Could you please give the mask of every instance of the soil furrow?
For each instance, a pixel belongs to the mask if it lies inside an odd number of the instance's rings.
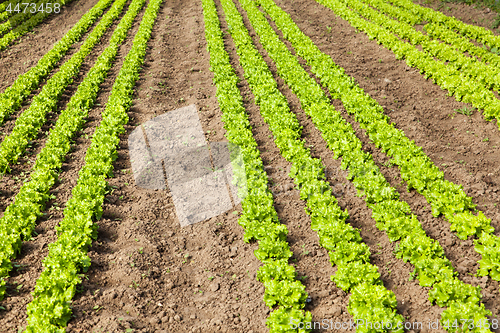
[[[272,140],[273,134],[260,114],[259,108],[254,101],[254,96],[248,84],[244,78],[243,70],[239,64],[234,44],[228,32],[226,48],[230,55],[233,67],[241,80],[240,85],[241,94],[245,96],[244,103],[253,131],[254,137],[257,141],[274,196],[274,205],[281,223],[287,225],[289,232],[287,238],[290,248],[294,254],[289,262],[296,268],[297,276],[306,287],[310,300],[306,305],[305,310],[311,311],[315,320],[320,317],[329,318],[331,314],[324,307],[317,312],[318,305],[334,304],[343,305],[344,310],[347,303],[347,295],[329,280],[333,270],[329,262],[327,251],[318,245],[318,235],[310,229],[310,219],[304,210],[306,206],[292,180],[288,175],[292,164],[285,160],[278,148]],[[259,44],[254,43],[268,64],[272,63]],[[244,21],[255,43],[257,37],[253,29],[249,29],[248,22]],[[227,24],[223,19],[222,30],[227,31]],[[283,86],[283,80],[277,79],[279,89]],[[237,4],[238,10],[242,13],[241,7]],[[269,67],[273,70],[274,64]]]
[[[54,44],[62,38],[81,18],[85,12],[78,12],[79,16],[75,18],[65,31],[61,32],[60,36],[56,39],[44,39],[50,41],[44,45],[41,41],[35,41],[28,45],[24,45],[22,50],[29,50],[28,54],[31,56],[31,59],[24,61],[22,68],[16,69],[15,64],[8,61],[19,60],[18,56],[23,51],[19,51],[14,55],[3,56],[0,52],[0,75],[4,75],[6,80],[0,82],[1,86],[0,91],[4,92],[6,88],[12,85],[19,76],[27,72],[38,63],[39,60],[52,48]],[[12,131],[17,117],[25,111],[29,107],[34,96],[38,94],[46,83],[49,78],[54,74],[59,71],[61,65],[70,59],[80,48],[83,43],[91,33],[100,20],[99,18],[87,31],[78,42],[74,44],[54,67],[49,75],[39,83],[38,88],[32,91],[30,95],[23,103],[21,108],[11,114],[9,119],[5,123],[1,125],[0,134],[0,140],[2,140]],[[32,53],[34,48],[33,45],[37,45],[39,47],[43,47],[43,50],[36,53]],[[103,13],[103,16],[111,7],[110,5]],[[88,10],[96,4],[91,3]],[[8,50],[4,52],[10,52]],[[17,46],[18,44],[12,45]]]
[[[392,253],[393,247],[386,235],[375,227],[374,222],[371,218],[371,212],[361,198],[356,197],[356,191],[351,182],[346,179],[347,173],[340,169],[341,160],[333,160],[333,153],[329,150],[312,122],[301,109],[299,100],[283,82],[278,76],[275,66],[267,57],[266,61],[278,82],[280,91],[286,96],[293,112],[295,112],[300,122],[304,126],[303,136],[307,144],[312,150],[313,157],[321,158],[326,166],[327,175],[333,191],[339,195],[339,204],[343,209],[347,209],[350,215],[348,222],[357,228],[361,229],[361,235],[369,247],[372,253],[372,263],[378,266],[385,286],[394,291],[400,304],[398,310],[410,320],[417,320],[409,316],[416,307],[407,302],[409,298],[419,300],[422,304],[426,299],[426,288],[420,288],[416,281],[408,283],[408,276],[412,269],[411,265],[405,264],[395,259]],[[343,292],[336,288],[328,277],[336,270],[330,267],[328,275],[319,296],[310,305],[314,321],[320,321],[324,319],[331,319],[335,322],[345,322],[353,318],[346,310],[348,301]],[[328,257],[313,258],[308,269],[312,275],[317,274],[315,267],[324,260],[329,267]],[[336,290],[340,297],[334,297],[332,307],[332,299],[324,296],[329,294],[329,289]],[[428,304],[423,306],[426,312],[432,313],[437,309]],[[314,234],[311,230],[312,235],[308,235],[307,239],[314,239]],[[260,52],[265,53],[261,46],[257,44]],[[249,23],[244,15],[246,26],[250,27]],[[422,309],[422,305],[418,305],[418,309]],[[316,247],[320,248],[316,241]]]

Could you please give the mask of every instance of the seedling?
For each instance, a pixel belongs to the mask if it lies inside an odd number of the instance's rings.
[[[305,244],[302,245],[303,251],[304,252],[300,255],[308,255],[309,253],[309,251],[306,251],[305,248]]]
[[[12,263],[13,266],[16,270],[17,271],[21,270],[26,269],[25,264],[19,264],[15,262]]]
[[[461,109],[455,109],[456,112],[467,116],[471,116],[476,109],[477,108],[467,108],[467,106],[466,106]]]

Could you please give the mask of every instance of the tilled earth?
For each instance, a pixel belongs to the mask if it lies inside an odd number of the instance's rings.
[[[225,141],[223,125],[215,94],[206,46],[202,8],[199,0],[165,0],[155,24],[146,61],[136,88],[136,99],[129,113],[130,120],[120,144],[114,177],[108,180],[112,189],[106,198],[103,217],[98,222],[99,234],[89,251],[92,263],[74,300],[73,317],[68,326],[70,332],[267,332],[265,321],[270,311],[262,302],[264,289],[255,277],[260,263],[253,254],[257,244],[243,243],[243,229],[238,224],[240,205],[221,215],[185,228],[180,227],[170,193],[166,190],[146,190],[135,185],[128,153],[127,136],[139,125],[157,116],[184,106],[196,104],[207,141]],[[313,0],[276,1],[308,36],[382,105],[397,127],[418,144],[444,172],[448,180],[462,184],[477,205],[491,219],[499,235],[500,210],[498,196],[500,185],[500,133],[496,124],[484,121],[479,112],[466,116],[455,112],[464,106],[403,62]],[[335,271],[311,226],[303,204],[288,174],[290,167],[270,138],[271,132],[261,117],[243,75],[230,34],[225,34],[227,50],[241,82],[240,87],[271,185],[279,218],[289,229],[288,241],[294,254],[291,261],[311,298],[306,307],[316,321],[330,319],[334,322],[345,322],[352,318],[347,312],[348,296],[329,279]],[[301,109],[299,101],[278,76],[275,68],[253,33],[253,38],[278,82],[279,88],[304,127],[303,135],[314,156],[322,159],[327,168],[327,176],[341,207],[348,210],[351,224],[358,228],[372,252],[372,262],[378,266],[385,286],[396,293],[399,311],[409,322],[424,322],[422,332],[430,331],[426,323],[439,319],[442,309],[427,301],[427,289],[408,279],[413,268],[393,256],[394,247],[385,234],[376,228],[370,211],[356,192],[316,129]],[[26,326],[26,306],[32,299],[31,292],[42,269],[41,262],[48,251],[47,245],[56,238],[54,227],[62,219],[64,206],[76,181],[86,151],[123,60],[138,28],[141,12],[99,94],[97,107],[90,112],[86,126],[79,134],[62,170],[59,182],[52,192],[55,196],[30,241],[25,242],[9,281],[8,296],[1,302],[0,331],[15,332]],[[407,192],[396,167],[386,167],[388,158],[374,146],[337,100],[331,102],[353,126],[366,151],[371,153],[386,178],[418,216],[428,234],[439,241],[463,281],[483,287],[483,301],[495,318],[500,318],[499,283],[474,276],[480,256],[473,250],[472,240],[462,241],[452,234],[445,219],[432,217],[430,207],[422,196],[413,191]],[[66,7],[63,15],[53,17],[6,51],[0,53],[1,91],[31,66],[96,2],[79,0]],[[27,176],[53,122],[49,122],[23,159],[0,182],[0,208],[4,211]],[[426,5],[472,23],[489,27],[496,15],[486,9],[448,3],[441,7],[438,1]],[[114,24],[90,57],[60,103],[62,109],[110,39]],[[12,130],[18,112],[1,128],[2,138]],[[221,7],[217,1],[222,28],[228,30]],[[238,6],[248,28],[252,30],[244,12]],[[78,44],[62,61],[66,60],[78,49]],[[55,112],[50,119],[58,119]]]

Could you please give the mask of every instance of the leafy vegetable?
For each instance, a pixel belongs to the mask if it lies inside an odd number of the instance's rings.
[[[336,158],[342,157],[342,167],[347,169],[355,187],[363,189],[364,199],[372,210],[378,228],[386,231],[392,241],[402,239],[396,251],[396,256],[415,265],[414,273],[420,281],[421,285],[436,286],[438,282],[453,280],[455,273],[438,242],[428,237],[407,203],[398,200],[398,193],[386,190],[391,188],[374,163],[370,155],[361,150],[361,145],[352,128],[330,104],[325,104],[320,108],[313,108],[315,98],[318,105],[324,97],[320,95],[321,88],[312,88],[317,84],[302,68],[296,58],[289,59],[286,72],[278,63],[279,56],[263,44],[271,58],[277,62],[278,73],[297,95],[304,109],[320,132],[330,148],[334,150]],[[388,127],[387,117],[377,111],[381,108],[363,92],[330,58],[319,50],[308,37],[303,34],[290,17],[270,0],[256,0],[276,24],[287,40],[291,42],[298,55],[306,60],[311,69],[331,91],[333,96],[340,97],[349,113],[355,110],[356,119],[371,133],[381,133],[386,140],[402,140],[401,144],[392,146],[395,150],[400,148],[398,158],[410,160],[413,168],[420,165],[408,155],[421,153],[421,148],[406,143],[401,132],[395,131],[389,133],[382,131]],[[450,308],[443,313],[442,320],[453,313],[454,309],[475,309],[474,312],[466,311],[462,315],[468,314],[468,319],[486,318],[490,313],[477,298],[459,298],[444,304]],[[412,172],[422,175],[415,178],[415,186],[440,180],[440,174],[436,172],[436,168],[417,170]],[[350,11],[336,1],[324,0],[335,5],[335,10],[343,14],[342,10]],[[471,203],[466,198],[457,209],[469,208]],[[447,189],[455,191],[461,187],[451,184]],[[445,200],[442,204],[446,211],[452,209]],[[280,50],[280,54],[290,53],[284,45]],[[350,283],[343,278],[339,274],[339,283]],[[291,62],[296,62],[296,71],[292,70]],[[457,193],[453,198],[465,199]],[[386,124],[385,128],[378,128],[379,124]],[[318,94],[310,93],[317,89]],[[477,225],[484,226],[484,222]]]
[[[257,279],[265,285],[264,301],[272,309],[277,306],[271,313],[267,321],[270,332],[305,332],[310,330],[302,329],[292,329],[290,322],[310,322],[312,318],[311,314],[303,309],[307,295],[305,288],[300,281],[296,280],[296,275],[294,267],[288,264],[288,259],[292,254],[286,240],[287,230],[286,226],[279,223],[278,217],[273,205],[273,197],[267,186],[268,182],[267,174],[263,171],[263,164],[243,104],[242,98],[237,85],[238,79],[229,61],[229,57],[225,49],[217,11],[213,0],[202,0],[205,22],[205,33],[210,59],[211,69],[214,74],[214,82],[217,87],[217,97],[222,113],[222,118],[226,132],[226,137],[230,143],[239,147],[241,152],[242,160],[232,160],[240,197],[244,198],[242,202],[243,212],[238,222],[245,230],[244,240],[248,242],[255,239],[259,241],[259,246],[254,255],[265,263],[257,274]],[[233,32],[240,31],[233,25]]]
[[[22,186],[13,203],[7,207],[0,221],[0,236],[2,240],[0,244],[0,298],[3,298],[5,291],[5,280],[12,268],[11,259],[20,251],[22,239],[26,240],[30,239],[38,218],[42,215],[46,203],[49,199],[49,192],[57,179],[57,171],[62,165],[65,156],[70,149],[71,138],[82,126],[89,109],[93,105],[99,88],[112,64],[117,48],[122,42],[123,38],[117,36],[127,25],[127,20],[121,26],[114,38],[112,36],[111,45],[99,58],[96,64],[84,80],[68,104],[66,108],[61,114],[50,134],[44,147],[38,156],[29,181]],[[121,0],[122,4],[118,3],[115,9],[108,12],[104,19],[118,15],[126,0]],[[93,202],[96,198],[90,198]]]
[[[28,317],[27,332],[65,332],[64,326],[71,317],[71,301],[81,280],[80,270],[86,271],[90,265],[90,259],[86,253],[91,241],[97,237],[97,229],[92,220],[100,218],[107,184],[105,178],[110,175],[116,155],[116,149],[119,142],[118,135],[124,131],[123,125],[127,122],[126,108],[130,107],[130,103],[138,72],[143,61],[154,21],[162,1],[154,0],[149,3],[131,49],[125,59],[114,85],[106,108],[102,115],[103,120],[95,132],[85,158],[85,164],[80,171],[76,187],[72,191],[72,196],[68,201],[64,210],[64,218],[56,228],[58,235],[57,240],[49,245],[49,253],[43,262],[44,270],[38,279],[33,293],[34,299],[27,307]],[[68,121],[74,125],[73,132],[84,123],[83,118],[94,102],[99,88],[112,64],[117,53],[135,19],[145,2],[144,0],[133,0],[128,10],[112,35],[110,43],[82,83],[63,113],[67,121],[58,121],[54,129],[64,129]],[[55,131],[51,133],[45,153],[52,142],[61,143],[71,138],[71,131]],[[54,166],[40,158],[34,168],[39,171],[44,169],[53,172]],[[60,150],[58,156],[61,164],[66,152]]]
[[[306,211],[311,217],[311,226],[320,235],[320,244],[328,249],[332,264],[337,265],[339,271],[345,272],[351,268],[356,267],[357,271],[348,278],[344,275],[339,275],[339,286],[348,292],[363,284],[367,290],[373,291],[373,298],[366,298],[361,295],[350,299],[350,311],[356,318],[367,319],[379,318],[386,322],[392,322],[394,326],[403,318],[395,312],[396,302],[384,302],[378,297],[391,297],[395,300],[394,294],[383,287],[377,267],[369,264],[370,252],[368,246],[362,242],[359,232],[345,222],[348,215],[340,209],[325,178],[323,164],[320,159],[312,158],[301,137],[301,127],[296,117],[290,110],[286,99],[277,88],[277,84],[262,57],[256,49],[237,9],[231,0],[221,0],[225,12],[231,35],[237,48],[240,63],[243,68],[245,77],[255,97],[255,101],[265,122],[269,125],[282,156],[292,163],[290,174],[300,191],[300,198],[306,201]],[[260,38],[261,43],[276,64],[279,73],[295,92],[300,85],[304,92],[298,95],[302,104],[320,113],[330,106],[321,89],[310,83],[310,78],[301,71],[301,67],[272,29],[263,15],[251,0],[240,2],[247,13],[251,24]],[[292,282],[279,282],[273,281],[270,286],[291,297],[287,304],[292,304],[296,298]],[[278,294],[266,291],[265,301],[270,305],[278,299]],[[345,149],[353,149],[358,143],[345,140]],[[270,317],[267,324],[271,328],[279,326],[274,321],[276,317]],[[272,253],[280,253],[273,247],[282,248],[277,241],[272,248]],[[371,175],[360,165],[359,174]],[[366,191],[371,193],[371,188],[367,186]]]
[[[25,150],[30,141],[34,139],[38,134],[39,129],[43,126],[47,113],[53,110],[57,107],[57,103],[66,88],[73,80],[78,73],[83,62],[100,40],[109,27],[118,17],[124,6],[127,1],[122,0],[118,0],[108,12],[104,15],[102,19],[87,38],[78,51],[66,62],[60,67],[59,71],[52,76],[46,83],[39,94],[34,97],[30,107],[26,110],[16,119],[14,128],[10,134],[6,136],[0,146],[0,174],[9,171],[9,164],[16,162]]]
[[[0,96],[0,125],[4,123],[10,114],[19,109],[22,103],[30,94],[33,90],[37,89],[39,84],[51,71],[58,62],[66,53],[73,44],[80,40],[83,35],[102,14],[106,8],[110,6],[113,0],[101,0],[86,13],[82,17],[62,38],[62,39],[55,44],[52,49],[43,56],[34,67],[24,74],[20,75],[13,84],[4,91]]]

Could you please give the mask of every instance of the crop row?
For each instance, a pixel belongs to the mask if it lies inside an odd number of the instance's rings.
[[[478,42],[487,45],[491,48],[495,48],[500,49],[500,36],[496,36],[489,30],[483,27],[467,24],[453,17],[449,17],[438,11],[433,10],[433,9],[420,6],[415,4],[410,0],[388,0],[395,5],[403,8],[419,17],[422,21],[426,21],[430,23],[435,23],[442,24],[451,29],[456,30],[464,36],[474,39]]]
[[[8,31],[11,30],[16,26],[22,22],[23,22],[29,19],[34,14],[29,11],[19,13],[14,15],[14,16],[7,21],[1,24],[0,25],[0,36],[4,34]],[[36,4],[36,5],[38,9],[38,5],[43,4],[49,0],[39,0]]]
[[[7,277],[12,267],[10,261],[20,247],[21,234],[25,240],[30,238],[37,220],[41,215],[49,196],[49,190],[57,180],[57,171],[61,166],[71,146],[71,139],[77,131],[81,129],[89,110],[93,105],[99,89],[99,85],[103,82],[124,39],[134,19],[144,2],[140,2],[131,6],[128,12],[121,21],[111,38],[110,44],[98,59],[68,103],[65,110],[61,112],[54,127],[50,132],[45,146],[38,155],[30,177],[31,180],[23,184],[13,203],[9,205],[0,221],[0,235],[4,236],[8,235],[9,242],[5,242],[0,249],[0,255],[2,266],[0,273],[1,281],[0,298],[3,298],[5,290],[5,282],[3,278]]]
[[[480,57],[482,62],[491,64],[497,67],[500,65],[500,56],[487,50],[486,48],[477,46],[469,40],[469,38],[462,36],[446,26],[439,23],[429,23],[424,26],[424,29],[429,37],[440,39],[453,46],[453,48],[457,49],[462,52],[467,52],[471,55]],[[399,7],[391,5],[381,0],[369,0],[364,2],[368,3],[382,12],[394,17],[400,21],[408,23],[412,25],[421,20],[421,16],[411,13]],[[413,18],[413,22],[408,20],[409,16]]]
[[[414,46],[401,40],[386,29],[376,24],[366,20],[356,13],[348,8],[344,1],[338,0],[316,0],[319,2],[332,9],[336,14],[340,16],[358,29],[365,32],[372,39],[376,39],[376,41],[393,52],[398,59],[405,58],[406,62],[409,66],[418,68],[421,72],[425,72],[425,78],[432,77],[433,81],[438,84],[441,88],[448,90],[449,95],[454,95],[457,100],[472,104],[475,108],[483,109],[483,114],[486,120],[490,120],[494,118],[500,119],[500,102],[492,92],[472,80],[465,74],[455,68],[446,65],[444,61],[437,60],[430,54],[424,51],[420,51]],[[446,47],[443,43],[436,47]],[[498,125],[500,129],[500,121]]]
[[[246,185],[239,183],[238,187],[245,186],[248,192],[242,203],[243,212],[238,222],[245,230],[245,241],[258,240],[259,246],[254,255],[264,264],[257,273],[257,279],[265,285],[264,301],[272,310],[274,306],[278,306],[277,310],[272,311],[266,323],[272,332],[286,332],[290,322],[302,322],[311,321],[311,313],[302,311],[307,297],[304,285],[296,279],[295,267],[288,265],[288,259],[293,256],[286,239],[288,232],[286,226],[279,223],[278,216],[273,206],[273,197],[268,188],[268,179],[263,167],[256,141],[253,137],[250,123],[246,114],[241,95],[237,85],[238,79],[229,61],[229,57],[224,47],[224,41],[216,8],[213,0],[203,0],[203,6],[205,21],[205,30],[210,56],[210,63],[214,76],[214,82],[217,87],[217,97],[222,114],[226,136],[230,143],[240,147],[243,164],[235,169],[246,174]],[[237,178],[242,179],[241,175]]]
[[[407,23],[411,25],[420,24],[422,20],[419,16],[406,11],[398,7],[393,6],[386,2],[382,0],[374,0],[370,3],[375,3],[380,11],[387,13],[391,17],[397,18],[400,21]]]
[[[60,99],[64,91],[77,75],[84,60],[90,53],[100,40],[109,27],[119,16],[127,0],[116,0],[111,9],[104,15],[102,19],[83,43],[79,50],[65,63],[60,68],[46,83],[39,94],[34,97],[30,107],[23,112],[16,120],[15,125],[11,133],[5,137],[3,141],[0,145],[0,173],[4,173],[10,170],[9,164],[17,161],[19,157],[23,154],[29,142],[37,136],[39,130],[45,122],[47,113],[56,109],[58,100]]]
[[[415,265],[414,275],[419,279],[421,286],[433,287],[429,293],[429,300],[442,307],[448,307],[442,314],[442,321],[464,318],[472,319],[478,322],[484,321],[490,313],[480,302],[481,297],[480,289],[464,283],[457,278],[450,261],[445,256],[444,251],[438,242],[427,236],[416,216],[412,214],[409,206],[406,202],[398,200],[399,196],[396,190],[389,185],[372,159],[371,155],[362,151],[361,144],[350,124],[331,106],[321,88],[304,70],[282,42],[274,51],[264,46],[272,59],[284,58],[287,53],[291,59],[286,63],[280,64],[275,60],[280,75],[299,98],[304,110],[310,117],[337,158],[342,157],[342,167],[349,170],[349,178],[358,190],[358,195],[364,197],[378,228],[385,231],[391,241],[400,240],[396,252],[397,257]],[[362,95],[362,90],[353,96],[352,78],[346,76],[343,70],[334,64],[330,57],[320,52],[310,39],[304,35],[287,14],[274,4],[273,0],[257,0],[282,32],[284,37],[292,44],[298,55],[306,59],[313,70],[325,73],[336,71],[336,76],[320,77],[322,82],[328,82],[343,89],[331,90],[332,95],[342,99],[346,107],[359,106]]]
[[[64,217],[56,229],[58,233],[57,241],[49,245],[49,252],[43,263],[44,269],[37,281],[33,295],[34,299],[28,306],[28,323],[27,332],[65,332],[64,326],[71,317],[71,300],[75,293],[77,284],[81,283],[81,277],[78,273],[82,268],[85,272],[91,263],[86,251],[97,234],[97,228],[92,219],[99,219],[102,215],[102,207],[107,184],[106,177],[112,176],[113,163],[117,156],[116,150],[120,140],[118,136],[125,131],[124,126],[128,121],[127,112],[132,104],[135,85],[146,54],[148,41],[162,0],[150,0],[131,48],[124,61],[113,87],[105,109],[102,114],[102,121],[95,131],[85,157],[85,164],[80,171],[77,185],[73,188],[71,197],[68,201],[64,210]],[[103,65],[110,67],[109,63],[116,54],[119,44],[125,39],[135,17],[144,4],[144,0],[133,0],[127,13],[115,32],[116,36],[108,52],[102,56]],[[99,83],[89,81],[94,88]]]
[[[493,235],[494,229],[491,225],[491,220],[485,217],[481,211],[476,216],[470,211],[476,207],[472,202],[472,198],[467,196],[460,186],[444,180],[444,175],[423,152],[421,147],[417,146],[412,142],[400,131],[388,124],[388,118],[383,115],[383,108],[372,99],[368,99],[362,107],[348,111],[355,114],[362,127],[367,129],[368,134],[375,144],[392,157],[391,163],[398,165],[402,177],[407,183],[409,188],[414,188],[425,197],[432,207],[432,212],[435,217],[441,214],[451,223],[450,227],[462,240],[474,235],[480,237],[475,242],[475,249],[484,257],[479,262],[481,266],[479,275],[489,275],[496,280],[500,280],[500,239]],[[355,27],[381,29],[355,15],[341,3],[335,0],[317,0],[347,18]],[[414,48],[407,56],[407,61],[421,61],[416,58],[424,55]],[[328,81],[324,81],[329,86],[333,84]],[[317,75],[323,77],[328,74]],[[395,37],[389,34],[388,38]],[[410,46],[403,43],[402,46]],[[368,29],[364,31],[372,31]]]
[[[277,84],[264,60],[255,47],[232,0],[222,0],[231,34],[236,45],[240,62],[261,114],[275,137],[275,142],[283,157],[292,163],[290,175],[300,190],[300,198],[306,201],[306,211],[311,217],[311,226],[318,234],[321,243],[329,252],[332,263],[338,266],[338,272],[335,278],[336,284],[346,292],[352,292],[349,303],[349,311],[355,318],[370,322],[381,318],[395,327],[403,318],[395,312],[397,302],[394,294],[383,286],[377,266],[370,264],[370,252],[368,247],[362,240],[358,231],[345,222],[348,217],[347,212],[342,211],[332,193],[329,185],[324,179],[324,167],[320,159],[312,158],[309,149],[304,147],[304,141],[300,139],[301,127],[295,115],[291,112],[286,99],[277,88]],[[277,37],[267,24],[266,20],[251,1],[240,1],[248,15],[250,21],[271,58],[281,51],[276,48],[271,52],[272,45],[277,46],[276,41]],[[282,67],[283,63],[276,60],[277,68]]]
[[[0,4],[0,22],[2,22],[13,15],[17,14],[16,13],[15,11],[7,11],[7,9],[9,5],[13,8],[17,5],[16,4],[20,3],[23,0],[9,0]]]
[[[365,5],[360,0],[345,2],[345,3],[369,20],[385,28],[389,31],[398,35],[400,38],[409,40],[412,45],[421,45],[422,49],[438,59],[445,61],[456,69],[481,85],[488,89],[492,89],[498,92],[500,89],[500,68],[489,66],[474,57],[467,57],[462,52],[455,50],[455,48],[439,42],[438,40],[433,40],[428,36],[413,28],[411,25],[391,19],[377,11]],[[385,6],[390,6],[380,0],[362,0],[366,3],[383,12]]]
[[[429,54],[419,50],[415,47],[407,43],[400,40],[385,29],[371,22],[365,20],[356,13],[350,10],[345,4],[340,1],[334,0],[315,0],[333,10],[338,15],[349,22],[353,26],[367,34],[370,39],[377,39],[377,42],[392,51],[398,59],[405,58],[406,62],[409,66],[418,68],[421,72],[425,72],[425,78],[432,77],[435,82],[444,89],[448,90],[450,95],[455,95],[456,99],[473,105],[479,109],[483,109],[483,114],[486,120],[490,120],[494,118],[500,118],[500,102],[492,92],[483,87],[472,82],[469,78],[452,67],[447,65],[442,61],[437,60]],[[500,122],[498,124],[500,128]]]
[[[500,281],[500,239],[492,235],[494,229],[491,225],[491,221],[480,212],[478,216],[472,215],[470,209],[474,208],[471,198],[466,196],[462,189],[444,179],[444,173],[440,171],[420,149],[405,137],[405,143],[410,145],[410,149],[400,150],[399,156],[395,156],[393,161],[400,166],[403,179],[408,181],[411,187],[415,188],[418,192],[424,195],[433,208],[433,216],[443,215],[451,224],[451,230],[456,231],[460,240],[474,235],[480,237],[476,244],[476,250],[484,257],[480,262],[481,267],[479,273],[481,275],[490,275],[494,280]],[[427,31],[433,31],[433,35],[446,41],[458,41],[458,35],[438,24],[426,25]],[[401,139],[391,139],[384,142],[373,136],[369,137],[392,156],[397,145],[401,145]],[[385,122],[367,133],[389,132],[396,133],[396,128],[391,128]],[[464,51],[471,51],[471,46],[494,56],[489,59],[500,58],[471,43],[466,43],[455,43],[454,46],[467,44],[468,48]],[[365,0],[374,6],[380,0]],[[418,152],[418,156],[409,153],[412,151]],[[370,124],[374,125],[373,120],[370,120]],[[421,172],[414,172],[418,168]],[[394,134],[387,137],[396,137]],[[483,52],[477,55],[484,55]]]
[[[427,33],[427,35],[433,38],[437,38],[451,45],[457,49],[463,52],[468,52],[470,55],[479,57],[482,61],[489,64],[500,68],[500,56],[496,54],[491,52],[485,48],[477,46],[473,43],[466,37],[460,35],[445,26],[435,23],[428,23],[423,28]]]
[[[0,39],[0,51],[3,51],[17,39],[29,32],[51,14],[46,11],[40,11],[26,20],[20,20],[15,24],[22,23],[17,26],[6,34]],[[62,6],[74,0],[50,0],[55,2]],[[41,0],[37,5],[47,3],[49,0]],[[7,22],[13,21],[13,18]],[[7,31],[11,29],[9,28]]]
[[[76,25],[67,32],[60,41],[55,44],[53,48],[42,57],[34,67],[24,74],[20,75],[11,86],[6,89],[0,96],[0,126],[7,120],[8,116],[20,108],[22,104],[31,93],[33,91],[38,88],[40,82],[44,79],[67,52],[71,46],[79,40],[83,35],[103,13],[106,8],[110,6],[113,0],[100,0],[96,5],[85,14],[82,17],[76,24]]]
[[[210,60],[211,69],[214,75],[214,82],[217,88],[217,97],[222,114],[226,136],[230,143],[240,148],[243,163],[235,166],[239,189],[246,188],[247,193],[242,202],[243,213],[239,219],[239,223],[245,230],[244,240],[247,242],[256,239],[260,247],[253,253],[264,264],[258,271],[257,278],[263,283],[265,288],[264,301],[272,310],[277,304],[278,308],[271,313],[267,321],[267,325],[272,332],[286,332],[290,322],[302,322],[311,321],[311,313],[302,311],[307,295],[305,288],[300,281],[296,280],[295,268],[287,263],[292,254],[286,239],[288,232],[286,226],[279,223],[278,217],[273,205],[273,197],[268,188],[268,178],[264,170],[257,143],[253,137],[251,126],[245,111],[241,95],[237,85],[238,79],[229,61],[229,57],[224,47],[223,33],[220,28],[220,23],[213,0],[203,0],[203,9],[205,20],[205,31]],[[246,176],[246,183],[242,184],[242,171]]]
[[[21,1],[22,0],[7,0],[9,1],[4,1],[4,2],[0,4],[0,10],[1,12],[5,11],[8,6],[11,5],[15,5]]]

